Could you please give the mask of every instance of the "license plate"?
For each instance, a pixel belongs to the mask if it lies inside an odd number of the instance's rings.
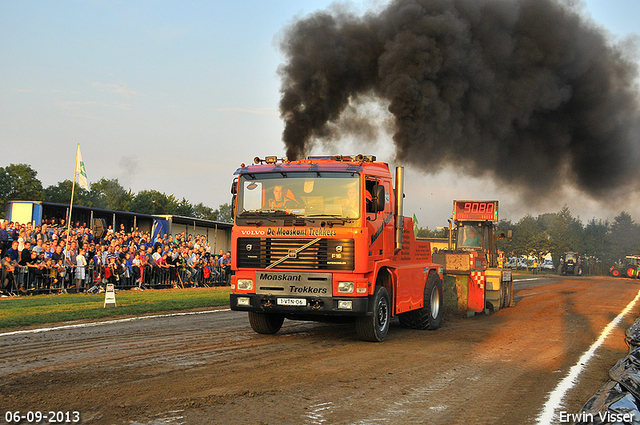
[[[277,304],[279,305],[286,306],[306,306],[306,299],[292,298],[278,298],[277,300]]]

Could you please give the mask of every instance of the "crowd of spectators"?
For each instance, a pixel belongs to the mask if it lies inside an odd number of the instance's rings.
[[[2,271],[0,292],[5,296],[33,293],[101,292],[107,283],[113,283],[118,289],[146,289],[150,288],[200,286],[223,286],[229,284],[231,272],[231,254],[220,249],[218,254],[212,253],[210,244],[205,236],[181,233],[176,235],[158,234],[154,239],[150,233],[132,228],[127,232],[123,224],[118,231],[109,227],[102,239],[95,238],[91,229],[84,224],[78,223],[68,228],[62,219],[58,221],[45,219],[41,225],[23,224],[6,220],[0,221],[0,246]]]

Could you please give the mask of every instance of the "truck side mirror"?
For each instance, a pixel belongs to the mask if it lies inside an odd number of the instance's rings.
[[[234,180],[231,187],[231,194],[236,195],[237,193],[238,180],[236,179],[234,179]]]
[[[231,215],[232,221],[234,221],[235,223],[236,211],[236,202],[237,196],[235,193],[232,197],[231,206]]]
[[[372,196],[373,200],[373,208],[376,213],[379,212],[384,211],[385,205],[385,190],[383,185],[374,185],[374,192]]]

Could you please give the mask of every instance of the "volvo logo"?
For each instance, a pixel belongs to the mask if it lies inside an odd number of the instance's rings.
[[[249,253],[252,249],[252,244],[247,244],[246,247],[246,249]]]

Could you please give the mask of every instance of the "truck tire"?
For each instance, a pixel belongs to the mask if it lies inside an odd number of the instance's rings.
[[[574,275],[578,276],[582,276],[583,272],[582,267],[580,266],[576,266],[576,268],[574,270]]]
[[[620,276],[620,272],[617,268],[613,268],[615,269],[611,270],[611,273],[613,277],[618,277]]]
[[[631,278],[635,277],[635,267],[629,267],[626,269],[626,273],[625,273],[627,277]]]
[[[251,312],[248,312],[250,325],[255,332],[261,334],[273,334],[277,333],[280,329],[283,323],[284,319],[284,315],[280,314]]]
[[[387,289],[382,286],[378,286],[375,291],[372,303],[372,314],[368,316],[356,317],[356,330],[359,338],[365,341],[380,342],[384,340],[389,329],[391,316],[391,311],[390,298]]]
[[[407,328],[425,330],[434,330],[440,327],[442,319],[443,295],[443,288],[442,281],[436,273],[430,272],[428,276],[424,291],[424,307],[417,310],[410,311],[399,315],[399,319],[401,326]]]

